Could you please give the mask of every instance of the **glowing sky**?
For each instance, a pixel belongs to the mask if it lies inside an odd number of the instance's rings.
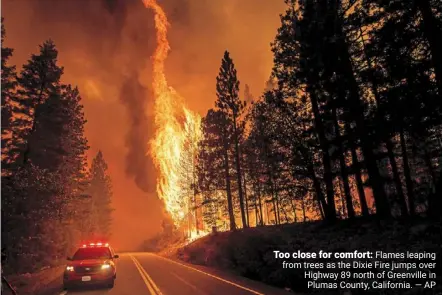
[[[6,34],[6,45],[15,49],[12,61],[20,67],[45,39],[52,38],[59,49],[59,62],[65,68],[64,81],[80,86],[87,121],[86,134],[91,148],[88,154],[90,158],[101,148],[107,161],[114,188],[114,218],[112,243],[122,250],[136,247],[145,239],[156,233],[160,228],[162,213],[161,204],[155,193],[156,172],[151,159],[145,153],[148,147],[145,143],[154,135],[152,120],[153,99],[150,87],[152,82],[150,57],[156,45],[152,12],[144,8],[141,0],[84,0],[80,1],[26,0],[2,0],[2,14],[5,18]],[[170,22],[169,40],[172,49],[166,63],[167,82],[178,91],[192,110],[204,115],[209,107],[213,107],[215,99],[215,81],[224,51],[229,50],[236,66],[241,85],[249,84],[253,95],[260,96],[272,65],[272,55],[269,44],[273,41],[279,22],[279,15],[284,9],[283,0],[165,0],[157,2],[164,7]]]

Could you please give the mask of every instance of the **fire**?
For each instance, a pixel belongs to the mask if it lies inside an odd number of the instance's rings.
[[[208,235],[211,233],[207,231],[201,231],[197,232],[196,230],[192,230],[190,233],[190,236],[188,240],[188,243],[190,243],[198,239]]]
[[[156,133],[154,138],[150,143],[150,150],[160,174],[157,179],[157,192],[159,196],[163,201],[167,210],[177,225],[179,225],[190,214],[189,209],[188,202],[183,199],[182,189],[180,185],[182,181],[181,161],[185,152],[185,145],[189,138],[191,132],[194,139],[193,144],[196,144],[200,138],[200,116],[186,108],[183,98],[171,87],[168,85],[165,74],[165,61],[168,55],[170,48],[167,38],[167,32],[169,24],[165,13],[155,0],[143,0],[145,7],[153,10],[155,14],[155,23],[157,43],[157,47],[152,57],[153,67],[153,87],[155,98],[155,119]]]

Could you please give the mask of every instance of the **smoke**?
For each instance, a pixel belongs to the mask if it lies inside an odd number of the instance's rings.
[[[113,204],[114,210],[113,236],[120,247],[131,248],[161,230],[162,204],[154,192],[157,175],[149,157],[145,155],[152,134],[154,101],[149,94],[152,82],[151,56],[156,46],[153,13],[145,8],[141,0],[84,0],[80,1],[30,0],[2,0],[2,14],[5,18],[6,34],[5,45],[14,48],[14,55],[11,62],[17,65],[18,70],[38,49],[38,45],[49,38],[53,39],[59,51],[59,62],[65,69],[63,82],[78,85],[83,101],[87,122],[85,130],[91,148],[87,157],[92,158],[99,149],[105,154],[113,184],[114,192]],[[171,26],[168,37],[172,49],[165,65],[168,82],[183,97],[188,108],[203,115],[215,104],[215,81],[224,51],[229,50],[234,60],[242,87],[247,83],[254,95],[259,96],[269,76],[272,64],[272,55],[270,47],[279,25],[279,13],[284,12],[284,0],[158,0],[168,16]]]
[[[133,179],[138,187],[145,192],[151,193],[155,193],[155,170],[148,167],[154,167],[152,159],[148,154],[148,147],[147,142],[150,140],[153,133],[152,127],[152,123],[150,124],[153,120],[146,117],[147,95],[147,89],[140,84],[137,73],[134,72],[126,78],[122,86],[120,96],[120,100],[126,108],[130,122],[129,123],[129,129],[126,136],[125,144],[128,149],[125,162],[126,168],[126,174]]]

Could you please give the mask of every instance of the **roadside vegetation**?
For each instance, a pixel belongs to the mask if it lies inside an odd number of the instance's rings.
[[[286,0],[287,8],[281,16],[281,25],[270,48],[274,55],[274,67],[264,90],[256,97],[246,84],[240,94],[240,80],[247,81],[236,69],[234,56],[227,50],[222,57],[219,73],[215,81],[217,98],[214,106],[202,119],[202,135],[195,161],[197,168],[189,167],[185,171],[195,171],[196,175],[185,187],[196,188],[188,197],[194,211],[183,222],[198,229],[202,222],[208,233],[215,228],[218,232],[166,254],[188,262],[207,265],[235,272],[244,276],[299,291],[306,286],[301,270],[285,270],[273,256],[272,250],[287,251],[344,251],[348,250],[427,251],[441,254],[442,178],[441,167],[441,2],[432,0],[414,1],[304,1]]]
[[[224,54],[216,81],[217,101],[201,121],[203,138],[199,144],[195,182],[186,185],[198,188],[189,196],[194,220],[202,219],[206,228],[224,230],[322,220],[333,224],[336,220],[375,215],[380,219],[395,217],[407,218],[422,215],[441,221],[441,42],[430,31],[441,32],[441,12],[438,1],[302,1],[286,0],[287,10],[281,16],[281,25],[271,46],[274,57],[274,65],[271,76],[261,96],[254,96],[245,84],[243,96],[239,91],[241,74],[235,69],[235,59],[227,50]]]
[[[332,225],[317,221],[312,222],[253,228],[245,229],[232,232],[222,232],[206,236],[188,245],[170,248],[160,254],[173,259],[179,259],[188,263],[212,267],[259,281],[295,292],[326,294],[341,294],[338,290],[312,289],[307,289],[307,280],[304,276],[304,269],[295,269],[283,268],[283,261],[290,262],[302,262],[308,260],[286,259],[275,259],[274,250],[285,252],[317,252],[321,250],[325,252],[380,251],[399,253],[414,252],[424,252],[437,253],[437,258],[432,262],[437,262],[437,288],[432,290],[434,295],[441,291],[441,261],[441,223],[437,224],[421,218],[413,220],[379,221],[373,218],[358,218],[351,222],[347,220],[338,222]],[[427,294],[421,286],[408,290],[384,290],[386,294]],[[364,294],[380,294],[378,290]],[[311,258],[308,262],[321,262]],[[358,282],[358,279],[349,281]]]
[[[81,97],[77,87],[63,83],[64,68],[58,65],[58,52],[53,41],[45,41],[23,66],[19,70],[8,62],[14,50],[5,46],[6,36],[2,18],[1,42],[1,92],[1,132],[2,146],[1,171],[2,245],[1,254],[2,274],[11,279],[31,277],[31,273],[36,273],[64,263],[66,258],[82,240],[93,238],[108,238],[110,233],[112,185],[111,180],[107,174],[107,165],[103,154],[99,150],[89,166],[87,162],[86,153],[89,148],[84,132],[85,121]]]

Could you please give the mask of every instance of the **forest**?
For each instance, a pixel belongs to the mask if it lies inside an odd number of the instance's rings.
[[[188,135],[188,146],[182,160],[184,202],[188,202],[193,211],[184,222],[184,227],[197,229],[197,236],[206,236],[168,251],[161,251],[162,245],[173,240],[171,230],[165,230],[164,235],[145,247],[165,255],[195,264],[217,268],[296,292],[339,294],[337,290],[306,290],[307,281],[302,269],[285,269],[272,255],[272,251],[365,251],[384,250],[392,253],[433,251],[441,259],[441,177],[441,105],[441,2],[431,0],[409,1],[304,1],[286,0],[286,12],[281,15],[281,23],[271,47],[274,57],[272,73],[262,94],[255,98],[246,84],[240,93],[241,73],[237,73],[233,57],[227,50],[224,54],[215,85],[217,100],[201,121],[201,140],[196,142]],[[406,290],[383,290],[384,294],[405,294]],[[426,294],[424,289],[416,288],[407,294]],[[439,274],[437,291],[441,289],[441,278]]]
[[[85,121],[81,97],[77,87],[61,83],[64,69],[57,64],[58,51],[53,41],[49,40],[40,45],[40,51],[32,55],[19,73],[8,61],[14,52],[12,48],[4,47],[5,31],[2,17],[1,42],[1,162],[2,248],[1,253],[2,275],[7,275],[33,272],[62,263],[83,240],[94,238],[106,239],[110,236],[112,185],[111,180],[107,173],[107,164],[103,154],[99,150],[88,167],[86,152],[89,148],[84,132]]]
[[[287,10],[281,17],[281,25],[271,46],[274,57],[274,67],[262,95],[254,97],[246,84],[243,95],[239,93],[241,73],[237,73],[233,57],[226,50],[216,80],[217,101],[201,120],[201,140],[196,140],[191,129],[187,138],[187,152],[182,155],[181,190],[183,203],[188,202],[194,211],[185,222],[198,230],[206,227],[227,230],[250,227],[322,220],[333,223],[337,220],[370,215],[382,219],[424,216],[441,220],[441,33],[441,9],[439,1],[298,1],[286,0]]]
[[[189,208],[188,212],[183,211],[178,225],[162,224],[168,236],[178,228],[187,227],[189,232],[225,231],[239,236],[248,227],[264,228],[270,236],[286,224],[311,224],[314,220],[332,226],[345,222],[358,225],[361,219],[392,220],[413,220],[420,217],[441,223],[441,84],[441,2],[434,0],[407,1],[351,0],[306,1],[285,0],[287,10],[281,14],[281,24],[270,47],[274,57],[272,72],[262,92],[256,97],[246,84],[240,94],[240,80],[248,81],[235,68],[235,57],[227,50],[222,57],[218,75],[214,79],[216,102],[198,124],[184,127],[187,133],[184,151],[180,156],[180,173],[177,177],[179,201],[177,208]],[[2,270],[6,273],[19,273],[59,264],[80,241],[93,235],[105,239],[110,237],[112,185],[104,155],[99,150],[90,164],[87,159],[88,142],[84,134],[85,119],[81,96],[77,87],[61,83],[64,70],[57,62],[58,51],[53,41],[45,41],[19,72],[8,61],[14,50],[4,46],[5,30],[2,24],[2,123]],[[308,234],[298,234],[300,239],[322,240],[315,230]],[[255,243],[271,245],[281,240],[269,239]]]

